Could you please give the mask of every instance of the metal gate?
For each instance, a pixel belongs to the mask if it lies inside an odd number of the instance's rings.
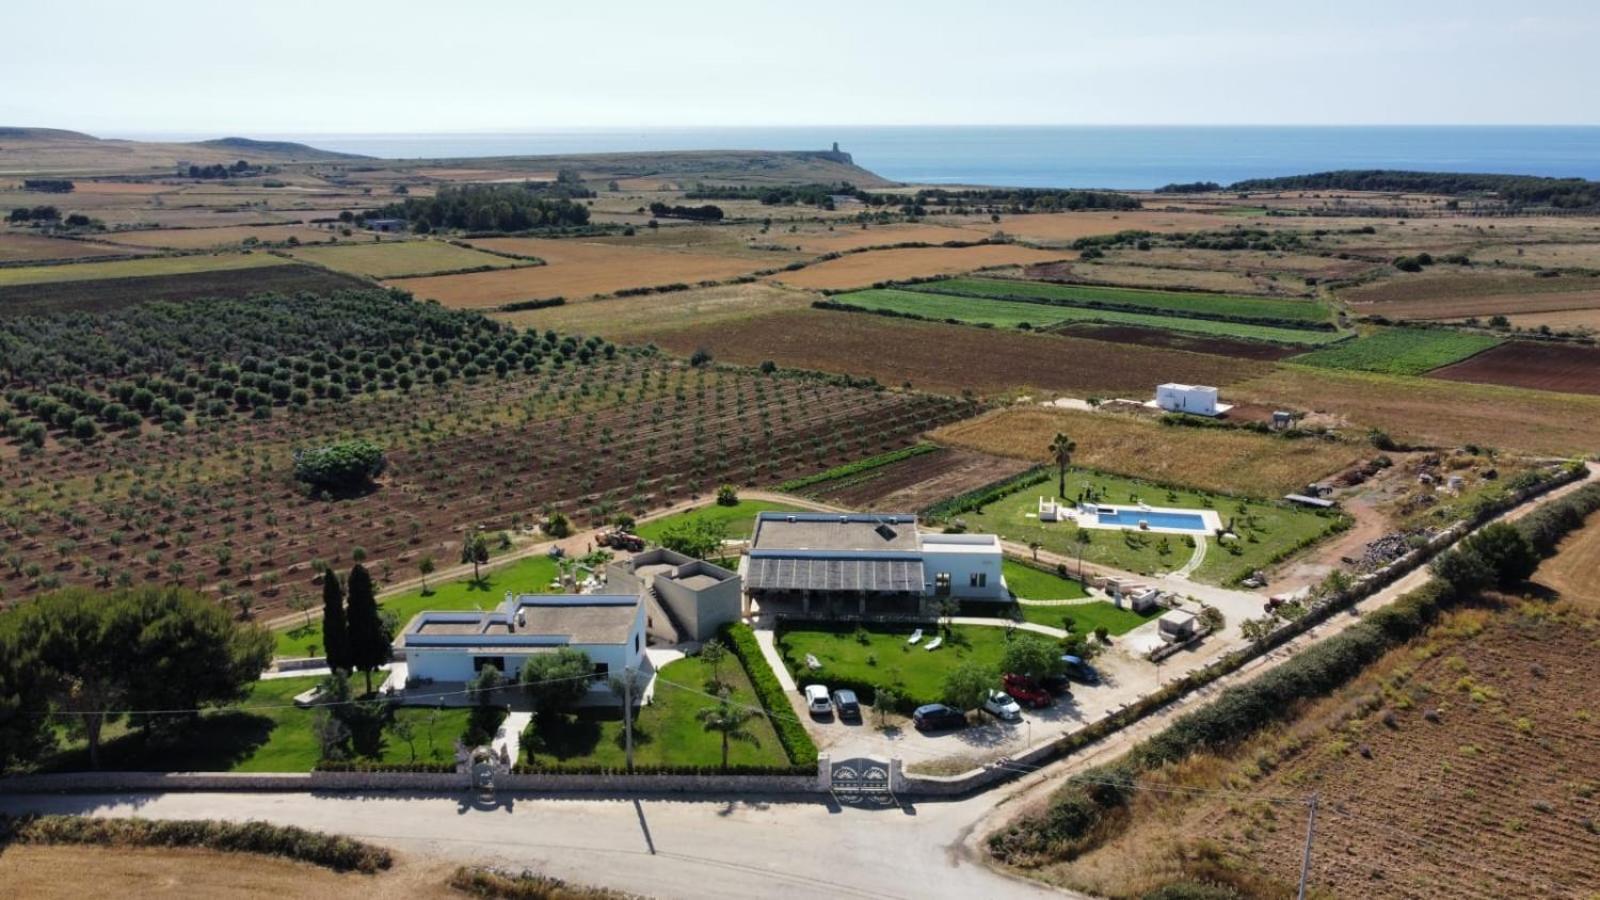
[[[893,806],[896,802],[891,781],[890,765],[887,761],[871,758],[856,758],[832,763],[830,783],[833,795],[841,803],[871,806]]]

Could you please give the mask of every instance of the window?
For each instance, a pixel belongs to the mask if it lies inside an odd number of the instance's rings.
[[[987,573],[977,572],[979,573],[971,573],[969,577],[969,587],[982,588],[986,587]]]
[[[634,644],[634,652],[636,653],[640,652],[641,648],[641,637],[636,634]]]
[[[935,594],[941,596],[947,596],[951,590],[951,574],[947,572],[941,572],[935,574]]]
[[[475,673],[480,672],[487,666],[492,666],[502,674],[506,674],[505,660],[503,656],[479,656],[473,658],[473,667]]]
[[[595,663],[593,673],[595,680],[603,680],[607,678],[609,674],[609,668],[608,663]]]

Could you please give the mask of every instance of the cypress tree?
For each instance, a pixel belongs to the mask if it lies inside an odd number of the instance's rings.
[[[352,568],[348,580],[348,632],[349,656],[352,667],[365,673],[367,694],[372,692],[371,677],[373,671],[390,661],[392,653],[390,643],[392,636],[377,607],[373,582],[366,568],[358,563]]]
[[[330,568],[324,572],[323,593],[323,624],[324,632],[323,643],[329,668],[334,671],[347,671],[352,668],[349,635],[344,602],[344,592],[336,573]]]

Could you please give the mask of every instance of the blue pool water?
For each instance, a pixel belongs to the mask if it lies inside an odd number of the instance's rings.
[[[1145,511],[1134,509],[1125,509],[1110,513],[1101,512],[1096,520],[1102,525],[1114,525],[1136,529],[1141,521],[1145,522],[1152,528],[1164,528],[1202,532],[1207,530],[1203,516],[1199,514],[1175,512]]]

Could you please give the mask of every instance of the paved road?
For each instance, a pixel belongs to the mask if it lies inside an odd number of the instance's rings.
[[[966,858],[962,846],[967,828],[995,802],[993,795],[954,803],[922,803],[912,807],[869,810],[816,801],[640,799],[501,798],[501,807],[476,807],[463,797],[383,794],[358,797],[296,794],[176,793],[163,795],[67,795],[0,797],[0,810],[173,818],[256,819],[345,834],[410,853],[443,859],[533,868],[565,879],[662,897],[729,898],[773,897],[1022,898],[1060,896],[1040,886],[1008,878]]]

